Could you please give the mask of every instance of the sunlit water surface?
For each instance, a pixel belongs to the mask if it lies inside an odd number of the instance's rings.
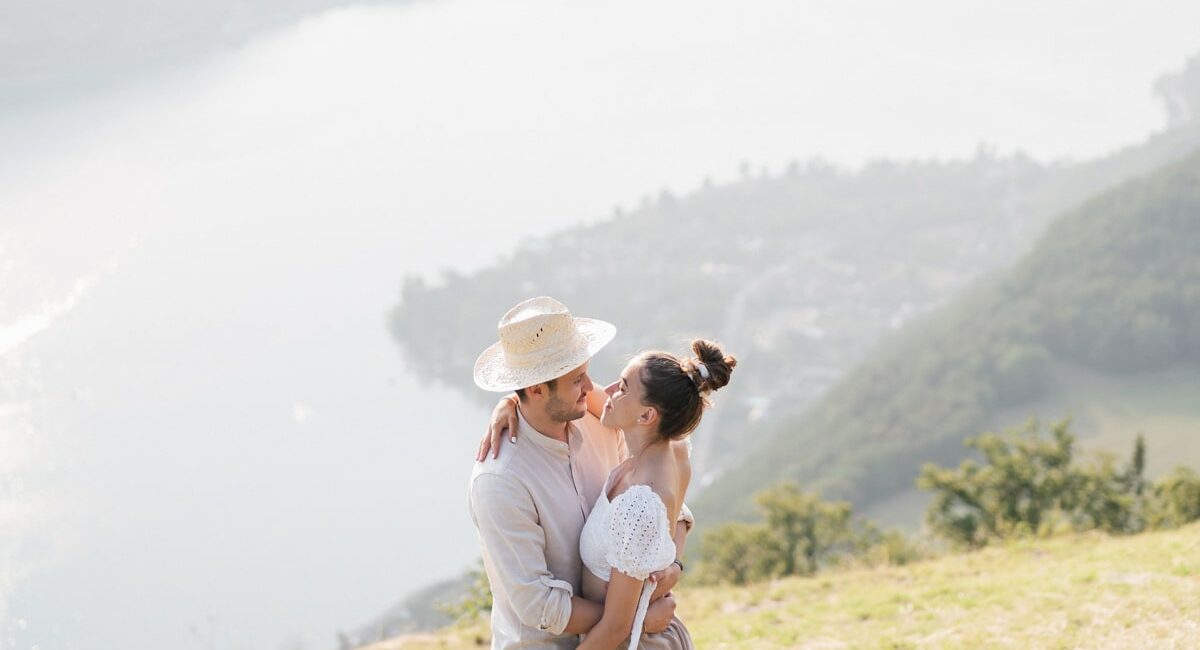
[[[853,166],[871,157],[969,156],[983,143],[1004,153],[1020,148],[1042,159],[1094,156],[1144,137],[1163,124],[1150,84],[1196,49],[1200,9],[1193,3],[994,3],[990,2],[818,3],[443,1],[331,11],[172,73],[57,106],[0,117],[0,644],[13,648],[324,648],[337,631],[363,622],[415,587],[460,571],[478,554],[463,502],[469,457],[486,415],[459,395],[408,374],[383,325],[404,274],[480,268],[528,236],[603,217],[647,194],[733,178],[742,160],[775,171],[789,160],[819,155]]]

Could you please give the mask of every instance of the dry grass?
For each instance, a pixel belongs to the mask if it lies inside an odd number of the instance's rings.
[[[684,588],[680,593],[680,613],[701,649],[841,648],[1200,648],[1200,524],[1187,528],[1128,537],[1108,537],[1092,534],[1023,541],[970,554],[953,555],[911,566],[851,570],[807,578],[793,578],[743,587]],[[480,647],[488,644],[486,622],[480,621],[431,636],[409,637],[371,646],[371,650]]]

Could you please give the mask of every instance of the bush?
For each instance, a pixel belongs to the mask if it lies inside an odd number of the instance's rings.
[[[724,524],[708,532],[703,539],[701,552],[703,557],[699,578],[700,582],[728,582],[739,585],[768,578],[780,574],[782,552],[776,536],[763,524],[749,524],[736,522]]]
[[[1175,528],[1200,519],[1200,476],[1191,470],[1183,467],[1177,467],[1174,472],[1155,483],[1150,503],[1148,520],[1152,528]]]
[[[862,561],[869,564],[888,563],[902,564],[923,557],[923,553],[899,531],[884,531],[868,520],[853,518],[850,503],[824,501],[816,494],[802,491],[796,484],[786,483],[755,494],[755,500],[764,518],[759,524],[735,523],[725,524],[710,531],[703,538],[700,580],[741,584],[772,577],[814,574],[824,567],[849,561]]]
[[[856,525],[852,558],[857,561],[868,566],[877,566],[884,565],[901,566],[928,558],[933,554],[926,544],[897,530],[891,529],[886,530],[878,528],[874,523],[861,519]]]

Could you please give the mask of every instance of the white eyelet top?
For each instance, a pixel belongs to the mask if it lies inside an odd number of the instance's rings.
[[[653,572],[666,568],[674,561],[676,551],[669,524],[667,509],[661,498],[647,485],[632,485],[610,503],[607,494],[610,485],[607,480],[580,534],[580,553],[584,564],[593,575],[607,582],[612,568],[632,577],[644,580]]]
[[[675,558],[676,550],[666,507],[661,498],[647,485],[633,485],[609,503],[608,496],[609,482],[607,479],[580,535],[580,553],[583,563],[592,574],[607,582],[613,568],[634,578],[646,580],[650,573],[669,567]],[[654,585],[649,582],[644,584],[633,626],[629,648],[636,648],[645,614]]]

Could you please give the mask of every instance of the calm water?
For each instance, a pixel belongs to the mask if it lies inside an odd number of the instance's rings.
[[[1185,3],[1013,5],[937,1],[870,8],[854,3],[577,2],[444,0],[408,7],[371,7],[330,12],[168,75],[33,112],[0,117],[0,512],[0,643],[13,648],[321,648],[423,583],[457,573],[478,555],[463,503],[469,457],[485,415],[459,396],[408,374],[383,325],[404,274],[480,268],[525,237],[599,218],[650,193],[734,178],[742,160],[777,170],[789,159],[819,155],[852,165],[871,157],[967,156],[983,141],[1005,153],[1020,147],[1044,159],[1093,156],[1144,137],[1163,123],[1149,85],[1199,47],[1200,7]]]

